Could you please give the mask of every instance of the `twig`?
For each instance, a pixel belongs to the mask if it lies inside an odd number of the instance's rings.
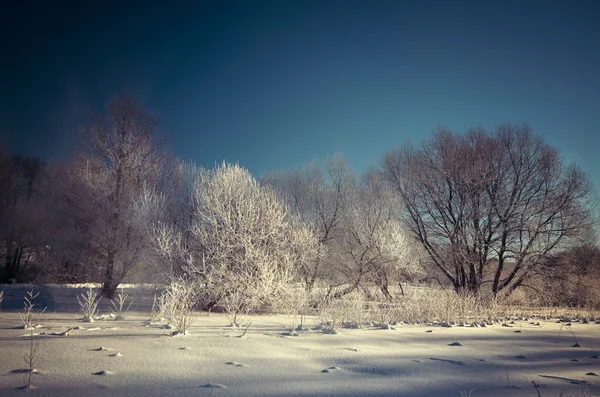
[[[244,338],[248,330],[252,324],[252,322],[251,322],[249,323],[248,323],[245,329],[244,330],[244,331],[240,337],[240,338]]]
[[[33,328],[30,328],[30,337],[29,352],[23,356],[25,362],[28,366],[28,379],[27,388],[31,388],[31,378],[32,374],[35,370],[34,367],[37,362],[37,354],[39,345],[39,341],[34,342]]]

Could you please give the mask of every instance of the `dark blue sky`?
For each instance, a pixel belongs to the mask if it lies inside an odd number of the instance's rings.
[[[61,2],[4,0],[0,9],[1,57],[0,132],[7,137],[14,152],[54,159],[69,157],[77,143],[77,127],[88,122],[92,110],[100,110],[108,98],[126,89],[162,120],[162,128],[171,135],[170,149],[179,157],[209,166],[223,160],[239,162],[257,176],[269,170],[296,167],[307,161],[342,152],[358,172],[377,162],[386,151],[407,141],[419,142],[440,124],[461,132],[475,124],[490,128],[505,122],[529,122],[550,144],[559,148],[568,161],[577,161],[600,189],[600,7],[593,1],[471,1],[261,1],[199,1],[160,6],[129,2],[89,1]]]

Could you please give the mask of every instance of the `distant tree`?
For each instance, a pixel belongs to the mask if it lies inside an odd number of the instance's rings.
[[[594,244],[588,243],[575,246],[549,256],[544,261],[540,270],[531,281],[546,302],[556,306],[583,307],[596,309],[600,307],[600,292],[597,287],[597,283],[600,278],[600,247]]]
[[[480,129],[471,130],[462,136],[441,128],[433,134],[433,138],[416,147],[409,145],[389,152],[382,161],[382,173],[403,201],[405,208],[401,218],[409,231],[422,245],[431,260],[452,283],[457,291],[477,292],[484,283],[489,283],[493,294],[510,293],[524,282],[531,271],[539,267],[542,261],[554,252],[574,244],[590,231],[594,218],[591,211],[592,189],[585,174],[574,165],[565,165],[558,152],[533,134],[529,125],[503,125],[493,133]],[[483,279],[489,271],[491,279]]]
[[[393,294],[389,286],[401,286],[400,282],[411,276],[421,273],[420,263],[415,258],[411,238],[401,226],[398,219],[401,211],[401,202],[398,197],[381,179],[375,172],[368,172],[363,177],[361,183],[357,185],[351,208],[347,213],[344,220],[343,234],[339,245],[332,249],[334,255],[342,259],[336,265],[336,269],[342,276],[342,281],[348,287],[337,294],[342,295],[352,292],[360,287],[375,285],[388,300],[393,300]]]
[[[334,268],[341,258],[334,253],[336,247],[340,246],[344,231],[344,223],[352,207],[356,186],[356,177],[344,158],[339,154],[325,160],[323,166],[315,161],[302,169],[290,173],[286,172],[273,173],[263,178],[261,182],[265,185],[273,187],[288,204],[290,209],[315,233],[319,240],[318,253],[313,262],[306,262],[299,270],[299,275],[304,284],[307,291],[311,291],[319,279],[331,279]]]
[[[45,181],[45,165],[39,158],[14,156],[4,147],[0,147],[0,220],[0,238],[1,242],[0,251],[4,259],[0,273],[0,283],[31,281],[30,266],[36,258],[38,251],[44,247],[44,240],[47,236],[48,226],[46,220],[47,216],[42,194]]]
[[[394,298],[388,287],[399,282],[405,276],[418,270],[418,264],[410,259],[410,239],[399,225],[398,216],[401,209],[401,201],[376,172],[367,172],[359,182],[342,155],[337,155],[320,163],[314,162],[297,171],[272,173],[262,179],[263,184],[274,187],[279,194],[319,238],[319,253],[313,262],[307,262],[299,273],[307,291],[311,291],[316,281],[321,280],[329,284],[331,295],[335,298],[375,285],[389,299]]]
[[[105,297],[112,298],[119,283],[142,263],[146,246],[143,233],[138,227],[134,214],[134,204],[145,188],[166,185],[170,170],[169,157],[163,150],[163,139],[158,128],[159,122],[137,102],[128,96],[121,96],[108,102],[105,116],[100,116],[94,124],[81,131],[83,152],[77,155],[67,180],[68,199],[78,228],[88,234],[92,252],[91,259],[102,273],[103,293]]]
[[[46,240],[46,244],[39,257],[42,262],[42,272],[39,281],[50,283],[74,283],[97,282],[103,279],[99,276],[98,261],[93,247],[94,213],[95,208],[86,209],[86,204],[93,200],[87,196],[88,191],[77,175],[73,164],[50,164],[47,169],[48,182],[43,195],[47,210],[48,223],[51,227],[51,232]]]

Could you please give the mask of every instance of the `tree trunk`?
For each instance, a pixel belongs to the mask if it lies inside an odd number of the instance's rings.
[[[481,278],[477,272],[474,264],[470,264],[469,275],[470,280],[469,287],[469,292],[476,294],[478,293],[481,283]]]
[[[103,284],[102,291],[102,296],[108,299],[113,299],[115,296],[116,290],[118,286],[119,282],[114,278],[114,253],[110,252],[108,256],[107,261],[107,265]]]
[[[465,292],[477,294],[481,285],[481,277],[477,273],[474,265],[470,263],[468,273],[465,269],[464,264],[456,268],[456,282],[454,282],[454,288],[457,293],[461,293]]]
[[[393,302],[393,298],[390,292],[389,291],[388,285],[384,283],[377,283],[380,285],[378,285],[381,291],[389,302]]]
[[[5,258],[4,270],[0,279],[0,282],[5,283],[12,283],[19,282],[19,270],[23,251],[22,247],[17,246],[10,254],[11,250],[7,247],[7,254]]]
[[[351,286],[341,291],[336,292],[332,294],[331,291],[331,287],[327,294],[328,298],[331,299],[339,299],[357,290],[360,284],[360,279],[359,279]]]

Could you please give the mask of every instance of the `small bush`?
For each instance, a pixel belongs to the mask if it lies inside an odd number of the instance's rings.
[[[82,315],[82,320],[85,322],[94,322],[94,317],[98,312],[98,305],[100,301],[101,297],[99,291],[95,291],[90,287],[87,292],[81,294],[77,298],[80,308],[80,312]]]
[[[342,299],[334,299],[330,297],[324,297],[318,305],[317,314],[322,328],[328,333],[337,334],[337,331],[346,319],[347,313],[347,309],[345,304]]]
[[[368,306],[368,317],[371,322],[384,325],[389,325],[398,322],[400,309],[398,304],[393,302],[371,302]]]
[[[111,301],[111,306],[110,310],[115,316],[115,320],[123,320],[127,317],[127,313],[133,302],[134,301],[130,301],[128,306],[126,303],[128,295],[121,290],[117,295],[115,299]]]
[[[198,319],[194,311],[194,306],[196,302],[194,288],[194,284],[181,280],[173,280],[165,290],[158,298],[158,303],[159,307],[158,311],[177,331],[172,335],[187,335],[192,324]]]
[[[238,290],[230,293],[221,300],[224,309],[232,327],[236,327],[245,326],[247,318],[251,310],[255,309],[258,305],[258,301],[253,297]]]
[[[273,307],[273,311],[285,314],[288,318],[290,329],[293,331],[300,331],[304,329],[305,316],[315,312],[312,304],[311,304],[314,298],[314,293],[310,293],[300,286],[285,289],[274,303]]]
[[[345,296],[342,300],[343,305],[345,310],[345,317],[344,321],[347,322],[350,327],[355,328],[362,328],[367,318],[367,313],[365,310],[366,303],[363,294],[357,291],[352,293]]]
[[[46,311],[45,307],[37,316],[34,312],[34,306],[35,308],[34,300],[38,297],[39,293],[34,294],[33,291],[28,291],[25,297],[24,308],[20,315],[21,321],[22,319],[24,329],[30,329],[37,328],[41,326],[41,315]]]

